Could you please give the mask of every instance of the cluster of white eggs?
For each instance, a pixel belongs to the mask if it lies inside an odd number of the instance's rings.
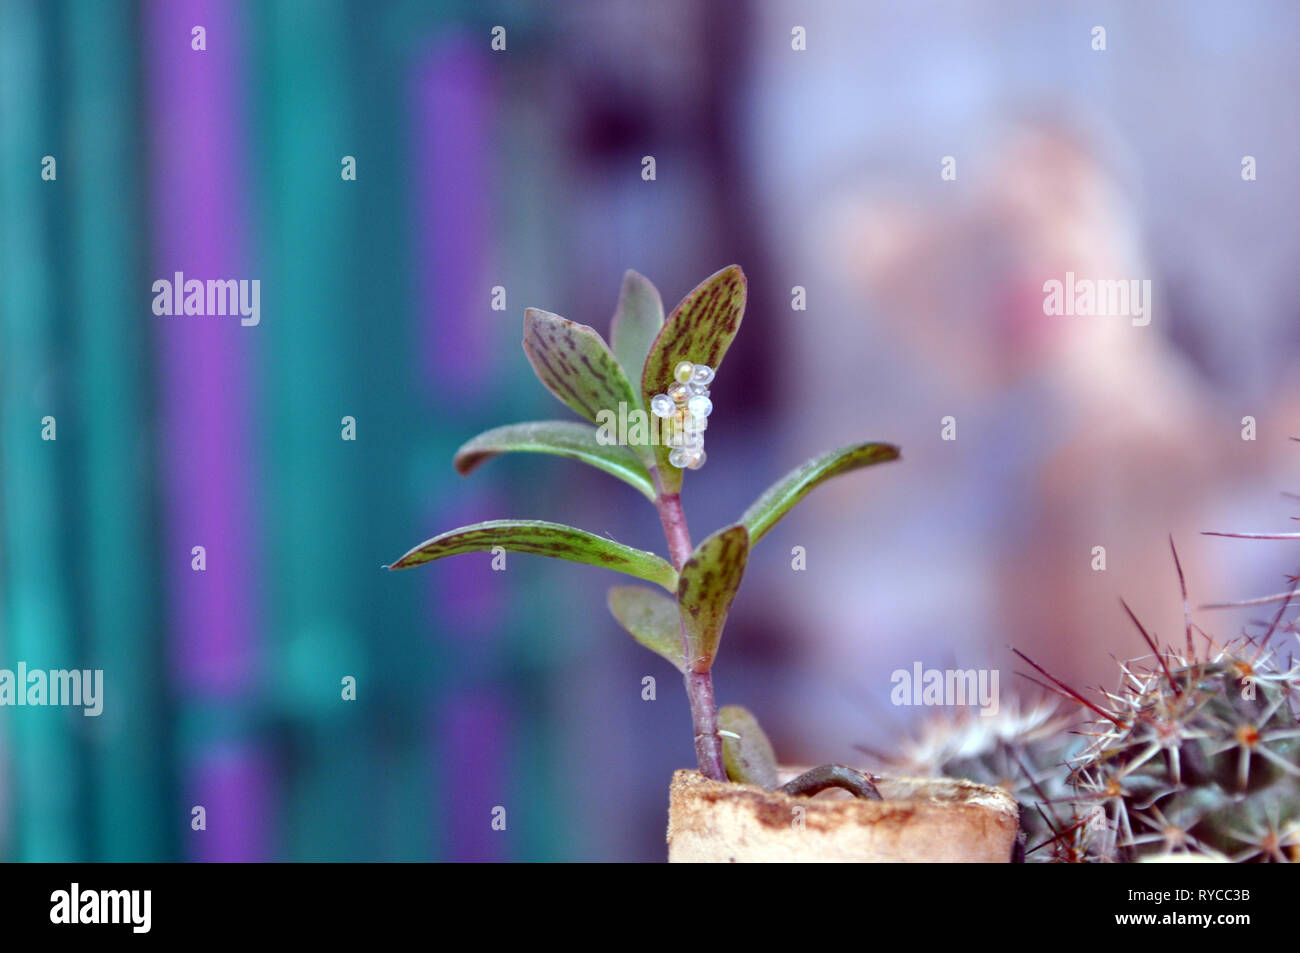
[[[699,469],[707,459],[703,445],[707,419],[713,409],[708,386],[714,376],[714,370],[706,365],[681,360],[674,369],[674,383],[668,387],[667,392],[653,396],[650,403],[651,412],[663,420],[664,443],[672,448],[668,457],[671,465],[680,469]]]

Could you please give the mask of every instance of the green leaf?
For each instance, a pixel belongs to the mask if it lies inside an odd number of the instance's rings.
[[[567,525],[542,521],[494,520],[458,528],[429,539],[410,550],[390,566],[391,570],[406,569],[445,557],[469,552],[486,551],[498,546],[507,550],[553,557],[605,567],[658,584],[671,592],[676,588],[676,574],[668,563],[656,554],[636,549]]]
[[[640,459],[626,447],[598,442],[598,429],[587,424],[571,421],[537,421],[503,426],[484,432],[464,444],[456,453],[454,463],[456,470],[464,476],[495,455],[507,452],[537,452],[554,454],[582,461],[606,472],[630,484],[654,503],[656,496],[649,473]]]
[[[743,706],[730,705],[719,708],[718,723],[721,732],[729,732],[739,737],[722,736],[723,760],[729,779],[736,782],[754,784],[768,790],[776,789],[779,781],[777,761],[773,747],[753,714]]]
[[[665,391],[673,381],[673,370],[683,360],[705,364],[717,371],[741,323],[746,297],[746,278],[739,266],[733,265],[713,274],[688,294],[677,306],[654,341],[645,362],[641,383],[644,405],[648,407],[652,396]],[[682,471],[668,463],[669,446],[657,445],[653,449],[665,493],[677,492],[681,487]]]
[[[772,527],[780,519],[815,487],[833,477],[871,465],[898,459],[901,451],[895,446],[879,443],[862,443],[848,446],[810,460],[793,470],[763,493],[743,514],[740,521],[748,530],[751,545],[761,539]]]
[[[635,271],[629,269],[624,276],[617,310],[612,320],[610,336],[611,349],[622,367],[629,382],[640,382],[649,350],[664,323],[664,309],[659,292],[649,280]]]
[[[602,410],[611,410],[617,415],[620,403],[626,404],[628,411],[639,406],[635,392],[611,351],[597,332],[590,327],[541,310],[527,309],[525,314],[523,348],[539,379],[557,397],[576,412],[594,423],[598,423],[597,414]]]
[[[680,671],[685,672],[681,620],[676,602],[662,593],[637,586],[617,586],[609,588],[607,600],[610,611],[627,632],[640,644],[666,659]]]
[[[749,548],[748,532],[743,525],[734,524],[715,533],[701,543],[681,569],[677,585],[677,600],[693,655],[688,661],[693,672],[707,671],[715,658],[728,611],[743,577]]]

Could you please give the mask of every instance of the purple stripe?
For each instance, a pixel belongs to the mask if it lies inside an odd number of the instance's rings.
[[[256,643],[254,593],[256,536],[253,529],[249,358],[260,329],[240,327],[238,317],[154,316],[150,308],[152,293],[141,296],[141,319],[154,322],[161,379],[162,445],[170,648],[178,690],[208,699],[238,699],[253,682]],[[244,255],[246,180],[242,166],[247,118],[240,78],[244,45],[234,4],[210,0],[154,0],[146,6],[152,173],[150,178],[154,248],[149,279],[173,280],[175,271],[193,279],[255,278]],[[264,800],[250,754],[226,751],[216,766],[201,766],[192,784],[194,803],[204,804],[214,822],[201,842],[203,856],[227,858],[259,855]],[[191,571],[191,553],[193,546],[206,548],[206,572]],[[191,29],[197,24],[206,28],[206,51],[191,49]]]
[[[271,860],[267,849],[268,832],[265,828],[265,812],[248,810],[249,803],[266,803],[271,793],[267,791],[269,767],[243,750],[225,746],[207,749],[194,766],[188,790],[187,811],[191,819],[188,856],[193,860],[203,862],[259,862]],[[206,830],[193,830],[193,806],[205,807]]]
[[[445,396],[449,390],[475,386],[484,387],[483,371],[490,361],[494,319],[503,316],[490,310],[490,290],[495,284],[507,285],[505,277],[489,274],[489,202],[491,155],[489,130],[496,114],[484,60],[486,44],[455,36],[434,46],[417,68],[415,76],[418,223],[425,364],[434,375],[432,396]]]
[[[434,821],[447,831],[445,859],[455,861],[495,861],[509,857],[515,805],[510,804],[502,757],[508,732],[509,704],[496,694],[481,693],[454,693],[434,730],[435,737],[442,739],[445,799],[445,808]],[[499,807],[505,810],[506,830],[493,830],[494,810]]]
[[[429,398],[461,406],[489,390],[496,313],[490,310],[490,287],[509,284],[504,276],[489,275],[489,201],[491,154],[489,130],[495,114],[481,44],[466,37],[453,37],[435,44],[416,68],[413,94],[417,181],[418,272],[421,276],[423,379],[430,381]],[[493,807],[506,807],[503,774],[510,708],[504,700],[489,696],[457,694],[447,701],[434,731],[434,757],[447,793],[447,857],[456,860],[491,860],[505,858],[510,832],[491,830]],[[481,640],[465,650],[483,651],[482,637],[495,631],[484,612],[502,574],[492,572],[488,553],[449,559],[429,586],[440,638]],[[443,510],[430,515],[439,527],[450,514]]]

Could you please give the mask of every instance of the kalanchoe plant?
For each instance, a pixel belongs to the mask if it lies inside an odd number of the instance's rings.
[[[538,309],[525,311],[523,348],[538,377],[555,396],[589,422],[545,421],[508,425],[485,432],[464,445],[455,456],[455,468],[464,475],[495,454],[513,451],[553,453],[586,462],[628,483],[656,506],[666,537],[669,560],[567,525],[532,520],[495,520],[453,529],[417,545],[388,568],[405,569],[448,556],[498,547],[603,566],[656,584],[669,594],[639,586],[614,586],[607,599],[613,616],[639,643],[665,658],[683,674],[692,715],[699,770],[710,779],[753,782],[769,789],[777,786],[776,759],[753,715],[735,705],[717,709],[711,673],[726,619],[744,573],[750,549],[803,497],[828,478],[900,457],[896,447],[880,443],[855,443],[804,463],[769,488],[734,522],[693,545],[681,501],[683,472],[703,464],[703,431],[712,406],[707,390],[740,326],[746,299],[746,277],[737,265],[714,274],[689,293],[665,320],[659,292],[637,272],[626,272],[608,346],[593,328]],[[813,793],[827,786],[844,787],[861,796],[876,796],[870,777],[833,765],[815,769],[785,786],[787,793]],[[610,423],[631,416],[649,426],[627,428],[623,444],[608,439]]]

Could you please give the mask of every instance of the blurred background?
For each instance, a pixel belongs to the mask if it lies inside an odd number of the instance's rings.
[[[1290,530],[1300,483],[1297,270],[1300,122],[1287,91],[1300,87],[1300,8],[1291,2],[992,3],[724,2],[73,2],[0,0],[0,411],[3,415],[0,668],[103,668],[105,711],[0,707],[0,857],[9,860],[662,860],[670,773],[693,762],[688,711],[675,671],[631,642],[603,608],[611,573],[520,555],[496,573],[483,553],[391,575],[379,569],[419,541],[460,523],[512,515],[568,522],[642,548],[664,549],[655,512],[626,485],[557,458],[497,459],[466,480],[450,468],[455,448],[482,429],[517,420],[570,417],[533,377],[519,346],[523,308],[537,305],[606,331],[625,268],[656,281],[669,308],[702,278],[735,261],[750,278],[746,321],[715,388],[708,466],[688,478],[684,501],[697,538],[735,518],[766,485],[812,454],[865,438],[901,444],[905,460],[821,487],[754,551],[714,676],[720,699],[754,709],[786,762],[861,761],[854,744],[892,751],[925,713],[889,705],[892,671],[913,666],[999,669],[1004,700],[1035,687],[1014,675],[1013,644],[1077,687],[1116,684],[1115,656],[1145,652],[1117,602],[1122,595],[1158,637],[1181,640],[1182,612],[1168,541],[1178,544],[1194,605],[1277,592],[1296,563],[1293,545],[1206,538],[1201,530]],[[261,280],[261,323],[152,314],[152,282],[173,275]],[[1066,275],[1152,280],[1151,322],[1043,315],[1043,283]],[[1255,625],[1261,609],[1196,613],[1206,630],[1229,636]],[[658,679],[657,701],[642,701],[643,676]],[[356,418],[356,441],[341,440],[342,417]],[[356,701],[340,699],[344,676],[357,679]]]

